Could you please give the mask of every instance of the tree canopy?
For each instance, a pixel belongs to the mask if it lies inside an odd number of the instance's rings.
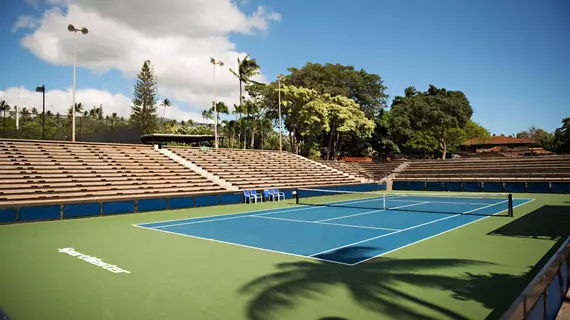
[[[19,111],[20,128],[16,131],[14,108],[4,101],[0,101],[0,113],[2,117],[2,136],[38,139],[41,135],[41,119],[46,116],[46,138],[67,140],[71,129],[71,112],[74,107],[78,118],[76,131],[80,137],[103,131],[113,131],[123,126],[136,126],[149,133],[213,134],[212,120],[218,119],[218,133],[224,137],[225,147],[278,149],[280,133],[278,129],[281,121],[284,130],[282,141],[285,149],[305,156],[334,158],[340,155],[388,157],[401,153],[425,157],[432,156],[446,158],[449,153],[456,152],[458,146],[471,139],[482,141],[489,139],[489,131],[471,119],[474,111],[464,92],[429,85],[424,92],[411,86],[392,99],[388,109],[388,96],[381,76],[352,66],[335,63],[307,63],[301,67],[288,68],[288,73],[278,82],[260,83],[251,79],[261,72],[255,58],[245,57],[238,59],[237,70],[228,70],[235,76],[239,86],[239,103],[230,107],[223,101],[217,101],[215,114],[213,104],[203,106],[201,125],[187,119],[165,119],[166,109],[173,105],[168,97],[158,97],[158,84],[151,61],[144,61],[134,86],[130,117],[124,120],[115,113],[105,114],[102,105],[89,107],[79,102],[74,106],[69,106],[66,114],[53,114],[49,109],[44,116],[34,107],[20,106]],[[521,138],[534,138],[543,148],[559,153],[570,153],[569,136],[570,118],[564,118],[561,126],[553,134],[534,126],[517,134]],[[158,109],[162,112],[159,121]]]
[[[553,148],[557,153],[564,154],[570,154],[570,117],[562,119],[562,126],[554,131]]]
[[[369,73],[362,69],[357,71],[353,66],[347,66],[340,64],[328,64],[308,63],[301,68],[288,68],[290,74],[286,76],[284,82],[288,85],[308,88],[316,90],[320,94],[328,94],[332,96],[343,96],[352,99],[357,103],[368,118],[371,119],[383,109],[386,107],[388,96],[385,92],[386,88],[383,84],[382,78],[378,75]]]
[[[465,130],[473,113],[473,109],[462,91],[450,91],[430,85],[427,91],[419,92],[413,87],[406,88],[404,96],[396,96],[393,101],[388,122],[392,136],[398,145],[412,151],[417,151],[423,153],[439,150],[445,160],[447,153],[465,140],[466,135]],[[467,129],[472,130],[479,130],[471,123]],[[437,149],[432,149],[434,139],[437,143]],[[474,131],[469,134],[479,134]]]

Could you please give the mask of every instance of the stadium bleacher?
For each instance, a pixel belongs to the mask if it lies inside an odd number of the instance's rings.
[[[5,140],[0,142],[0,205],[4,207],[27,205],[42,205],[111,200],[115,201],[186,195],[204,195],[231,190],[212,179],[204,176],[155,150],[153,146],[123,144],[77,143],[53,141]],[[405,161],[362,163],[358,162],[324,161],[317,162],[286,152],[255,150],[166,147],[171,151],[201,168],[210,174],[231,184],[232,190],[279,188],[290,190],[295,187],[348,186],[361,184],[366,181],[381,181]],[[395,182],[424,183],[446,181],[498,181],[502,182],[545,181],[554,184],[546,188],[553,192],[566,189],[558,184],[570,182],[570,155],[526,158],[425,160],[407,162],[408,167],[396,175]],[[523,189],[530,193],[536,186]],[[440,183],[433,187],[439,191]]]
[[[267,188],[271,187],[286,188],[291,187],[356,184],[361,183],[358,179],[351,177],[347,173],[343,173],[290,153],[282,152],[255,150],[223,149],[205,151],[198,148],[168,147],[171,151],[229,182],[241,189]]]
[[[531,181],[538,180],[561,181],[570,180],[570,156],[548,156],[546,157],[538,157],[528,158],[524,157],[516,158],[474,159],[426,160],[409,162],[408,168],[398,175],[397,180],[489,180],[512,181]]]
[[[64,142],[0,140],[0,205],[41,204],[94,200],[113,200],[139,198],[158,195],[191,194],[220,191],[225,189],[155,151],[152,146],[134,145],[71,143]]]
[[[351,174],[354,176],[368,179],[374,181],[379,181],[391,173],[400,165],[406,161],[402,160],[397,160],[386,162],[350,162],[330,160],[320,160],[318,161],[326,165]]]

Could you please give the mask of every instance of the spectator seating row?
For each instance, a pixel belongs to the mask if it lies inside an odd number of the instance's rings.
[[[384,178],[395,170],[400,165],[405,161],[403,160],[398,160],[383,162],[348,162],[332,160],[319,160],[319,162],[336,169],[350,174],[356,177],[365,178],[369,180],[378,181]]]
[[[91,200],[95,201],[128,199],[186,194],[210,193],[225,190],[225,189],[155,151],[152,146],[58,142],[48,141],[0,140],[0,206],[10,206],[58,203]]]
[[[535,180],[562,181],[570,180],[570,156],[547,156],[541,157],[525,158],[527,157],[515,158],[475,159],[426,160],[410,162],[406,169],[397,176],[396,180],[430,180],[463,181],[467,180],[476,181],[487,181],[491,180],[500,181],[531,181]]]
[[[285,152],[255,150],[221,149],[206,151],[195,148],[171,147],[167,149],[192,162],[203,169],[229,182],[240,189],[261,189],[273,187],[284,188],[311,186],[358,184],[362,182],[338,171],[307,159]]]

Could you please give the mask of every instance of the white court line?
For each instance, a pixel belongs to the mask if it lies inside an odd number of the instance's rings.
[[[179,236],[183,236],[203,240],[208,240],[214,242],[232,245],[236,246],[250,249],[254,249],[267,252],[276,253],[284,255],[294,256],[295,257],[309,259],[328,262],[334,263],[347,266],[352,266],[351,264],[330,260],[307,256],[291,253],[262,248],[251,246],[234,243],[225,241],[202,237],[190,235],[182,233],[174,232],[152,228],[145,227],[137,225],[133,225],[136,227],[147,230],[162,232]]]
[[[440,201],[434,200],[436,201],[429,201],[429,203],[440,204],[448,204],[467,205],[487,205],[490,203],[480,203],[470,202],[472,203],[466,202],[450,202]],[[393,200],[391,201],[398,202],[419,202],[422,200]],[[388,198],[387,201],[389,201]]]
[[[481,221],[490,217],[498,214],[507,210],[509,210],[505,209],[496,213],[492,215],[486,216],[481,218],[459,226],[443,231],[439,233],[419,240],[399,247],[380,254],[355,263],[350,265],[352,266],[380,257],[393,252],[407,247],[424,241],[435,237],[466,226],[476,222]],[[528,204],[536,199],[523,199],[528,201],[520,204],[513,207],[513,209],[522,205]]]
[[[315,209],[322,208],[322,206],[303,206],[302,208],[281,210],[258,214],[250,215],[238,215],[241,214],[246,214],[250,212],[237,213],[231,214],[236,216],[216,219],[209,219],[197,221],[192,221],[180,223],[155,226],[150,228],[162,228],[175,226],[197,224],[202,223],[241,218],[256,216],[261,216],[273,214],[293,212],[296,211]],[[374,199],[369,199],[346,202],[348,200],[337,201],[328,203],[334,203],[345,202],[345,204],[351,204],[364,202],[381,200],[382,199],[372,198]],[[217,217],[215,216],[204,217],[200,217],[185,219],[181,220],[195,220],[204,218]],[[159,224],[163,222],[148,223],[143,224]],[[279,209],[278,207],[277,209],[261,210],[259,211],[264,211],[275,210]],[[138,226],[137,224],[132,226]],[[218,216],[223,216],[222,214]]]
[[[253,218],[270,219],[284,221],[288,221],[302,223],[320,224],[325,225],[329,225],[347,227],[357,228],[370,229],[382,230],[393,231],[399,230],[400,229],[387,228],[375,227],[363,226],[353,225],[343,224],[329,223],[318,221],[313,221],[299,220],[283,218],[272,217],[256,215],[249,216]]]
[[[378,210],[368,211],[366,212],[354,214],[338,217],[327,219],[317,221],[319,222],[324,222],[341,219],[367,214],[378,212],[386,211],[386,209],[382,209]],[[395,209],[413,206],[429,203],[430,202],[419,202],[421,203],[417,203],[401,206],[392,208],[390,209]]]
[[[411,230],[420,227],[434,223],[452,218],[460,216],[464,214],[487,208],[501,203],[496,203],[498,204],[493,204],[476,209],[465,212],[461,214],[450,215],[450,216],[430,221],[417,225],[396,231],[390,233],[367,239],[341,246],[331,249],[313,254],[310,256],[314,256],[333,251],[347,247],[362,243],[393,235],[399,233]],[[503,202],[507,202],[507,200]]]
[[[488,218],[489,216],[482,218],[463,225],[459,226],[455,228],[444,231],[440,233],[417,241],[392,250],[366,259],[353,264],[350,264],[337,261],[324,259],[311,256],[306,256],[290,253],[261,248],[238,244],[230,242],[219,240],[206,238],[180,233],[174,232],[136,225],[133,226],[152,231],[156,231],[198,239],[205,240],[242,247],[268,252],[275,253],[297,257],[333,263],[348,266],[353,266],[398,250],[426,240],[462,227],[475,222]],[[515,208],[524,204],[529,203],[536,199],[530,199],[530,201],[515,206]],[[506,210],[504,210],[497,213],[498,214]],[[259,211],[265,211],[264,209]]]
[[[255,212],[270,211],[279,210],[271,213],[282,213],[292,211],[306,210],[319,208],[312,205],[297,205],[303,207],[302,209],[284,208],[277,208],[261,209],[245,211],[228,213],[215,215],[186,218],[166,220],[160,221],[140,223],[141,224],[134,224],[131,226],[139,226],[151,224],[157,224],[171,222],[180,221],[184,221],[216,217],[230,215],[236,215],[250,213]],[[342,200],[327,202],[324,204],[331,204],[345,202],[348,204],[352,203],[356,203],[381,200],[382,198],[375,197],[367,199],[355,201],[346,200]],[[179,209],[169,209],[172,210],[194,209],[196,208],[181,208]],[[391,198],[399,198],[404,196],[397,196]],[[375,194],[374,192],[370,195]],[[294,200],[293,198],[289,200]]]

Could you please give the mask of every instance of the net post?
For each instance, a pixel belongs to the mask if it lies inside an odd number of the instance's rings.
[[[295,199],[297,206],[299,203],[299,188],[295,188],[294,193],[295,191]]]
[[[513,209],[513,205],[512,194],[508,194],[508,209],[509,217],[513,217],[514,216]]]

